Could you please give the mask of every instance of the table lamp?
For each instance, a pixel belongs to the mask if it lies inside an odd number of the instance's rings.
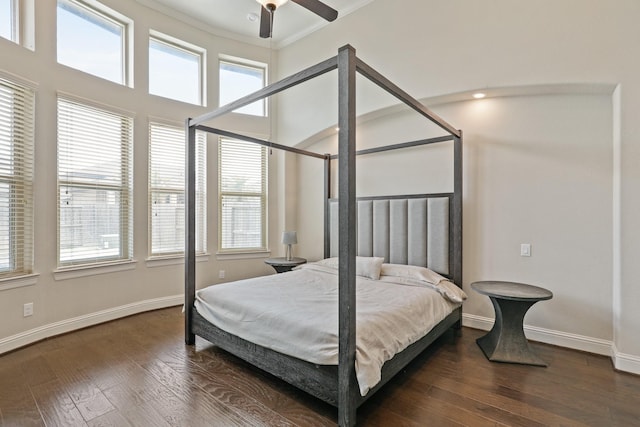
[[[282,234],[282,243],[286,245],[287,245],[286,256],[287,261],[293,260],[292,259],[292,247],[291,249],[292,244],[297,244],[297,232],[295,231],[284,231]]]

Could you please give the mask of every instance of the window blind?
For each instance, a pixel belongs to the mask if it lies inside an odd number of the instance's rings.
[[[32,182],[33,176],[34,100],[35,96],[34,91],[0,77],[0,278],[29,274],[33,271],[33,199]]]
[[[267,183],[267,151],[266,147],[247,142],[221,138],[219,145],[219,251],[253,250],[266,249]]]
[[[132,142],[133,118],[124,115],[59,97],[58,104],[58,257],[60,266],[96,263],[132,259],[132,205],[131,201],[132,185]]]
[[[167,255],[184,253],[185,232],[185,132],[183,128],[157,123],[150,123],[149,128],[150,139],[149,150],[149,175],[150,239],[151,255]],[[206,252],[206,181],[205,177],[206,165],[206,137],[204,133],[196,132],[196,253],[202,253]]]

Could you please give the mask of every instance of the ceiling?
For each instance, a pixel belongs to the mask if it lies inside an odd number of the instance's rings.
[[[271,40],[259,39],[259,26],[260,4],[254,0],[136,0],[140,3],[164,13],[197,25],[201,28],[219,35],[232,38],[251,43],[269,46],[277,48],[287,45],[331,23],[304,8],[290,1],[283,5],[275,11],[273,36]],[[339,19],[374,0],[322,0],[328,5],[337,10]],[[248,15],[253,13],[257,19],[253,22],[249,20]]]

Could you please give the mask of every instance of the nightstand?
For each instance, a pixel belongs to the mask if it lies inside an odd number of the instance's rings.
[[[297,257],[292,257],[292,259],[288,260],[284,257],[278,257],[274,258],[269,258],[264,260],[265,263],[273,267],[277,273],[281,273],[291,271],[295,267],[302,264],[306,263],[307,261],[306,259]]]
[[[493,281],[479,281],[470,284],[473,290],[490,298],[495,310],[495,322],[490,332],[484,336],[477,339],[477,343],[489,360],[499,362],[516,363],[546,367],[548,365],[530,350],[523,328],[523,319],[528,309],[537,302],[550,299],[554,296],[551,291],[540,287],[515,282]]]

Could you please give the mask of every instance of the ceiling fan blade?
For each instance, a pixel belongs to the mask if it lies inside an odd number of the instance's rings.
[[[320,16],[326,20],[331,22],[335,20],[338,16],[338,11],[332,8],[318,0],[290,0],[293,2],[298,4],[303,7]]]
[[[260,38],[270,38],[272,35],[273,12],[268,10],[266,7],[262,6],[261,8],[260,29]]]

